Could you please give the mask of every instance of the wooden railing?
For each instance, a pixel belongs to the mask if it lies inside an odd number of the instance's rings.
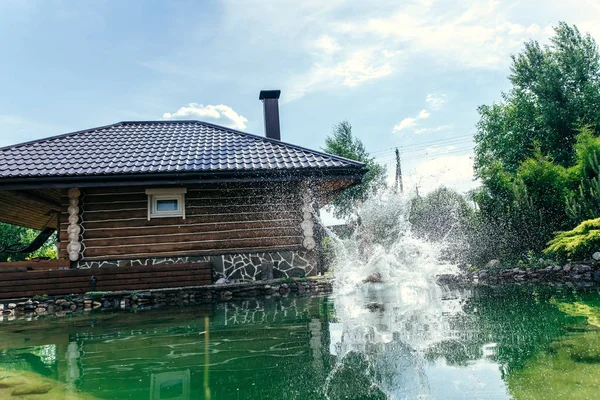
[[[203,263],[169,264],[135,267],[134,266],[105,268],[56,270],[41,270],[10,272],[0,272],[0,299],[8,299],[28,297],[45,294],[50,295],[82,294],[93,290],[100,291],[135,290],[169,288],[212,284],[212,269],[209,262]],[[95,288],[92,283],[92,277],[95,277]]]

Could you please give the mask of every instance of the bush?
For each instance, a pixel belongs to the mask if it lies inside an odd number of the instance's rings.
[[[39,231],[9,224],[0,223],[0,249],[12,245],[17,244],[25,246],[34,240],[39,233]],[[41,248],[34,252],[29,254],[21,253],[0,253],[0,262],[11,261],[21,261],[34,258],[45,258],[56,259],[57,257],[55,246],[56,242],[56,234],[53,234]]]
[[[563,260],[571,258],[582,260],[590,257],[592,253],[600,250],[600,218],[590,220],[586,220],[572,230],[557,233],[554,239],[549,242],[549,246],[544,251],[544,253]]]

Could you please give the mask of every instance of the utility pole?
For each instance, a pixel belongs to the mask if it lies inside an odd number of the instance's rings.
[[[403,191],[402,173],[401,170],[401,162],[399,149],[396,147],[395,151],[396,159],[396,192],[398,192],[399,191],[402,195]]]

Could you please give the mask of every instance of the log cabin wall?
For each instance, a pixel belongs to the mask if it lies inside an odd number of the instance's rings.
[[[284,276],[316,273],[316,259],[313,248],[307,249],[303,247],[306,239],[306,215],[305,199],[300,184],[292,182],[273,184],[220,184],[188,186],[185,196],[185,218],[179,217],[148,218],[148,196],[145,191],[146,187],[106,188],[87,188],[81,190],[80,213],[82,255],[78,267],[91,267],[109,265],[149,265],[155,263],[181,263],[212,260],[217,274],[227,278],[257,278],[257,266],[267,261],[275,264],[275,269],[280,263]],[[60,258],[67,258],[69,216],[66,210],[69,200],[65,191],[62,201],[63,207],[60,235]]]

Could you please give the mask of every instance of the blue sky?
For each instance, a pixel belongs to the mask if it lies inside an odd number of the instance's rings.
[[[473,187],[471,163],[472,137],[478,117],[476,106],[500,100],[501,91],[508,89],[510,54],[517,53],[529,37],[546,43],[558,21],[565,20],[600,39],[600,0],[458,1],[425,0],[379,1],[184,1],[118,1],[0,0],[0,49],[3,56],[0,65],[0,146],[126,120],[153,120],[167,118],[199,119],[259,134],[263,133],[262,108],[257,96],[261,89],[281,89],[282,140],[318,150],[334,124],[347,118],[370,152],[393,170],[393,147],[401,146],[406,186],[426,191],[442,183],[462,191]]]

